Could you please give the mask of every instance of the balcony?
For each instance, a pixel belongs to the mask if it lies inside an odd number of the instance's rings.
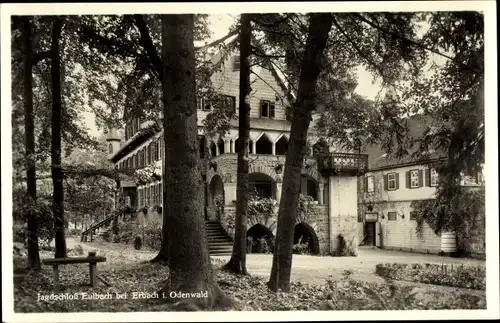
[[[364,154],[340,153],[329,153],[331,154],[318,156],[318,171],[324,175],[336,175],[340,174],[353,175],[359,175],[363,174],[367,171],[368,167],[368,155]]]

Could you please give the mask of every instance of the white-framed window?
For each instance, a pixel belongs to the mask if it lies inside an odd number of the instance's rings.
[[[410,188],[418,188],[419,186],[419,170],[411,170],[410,173]]]
[[[260,106],[261,104],[260,115],[261,117],[272,118],[276,117],[275,116],[275,103],[271,101],[267,100],[261,100]]]
[[[437,173],[436,169],[432,168],[430,171],[430,186],[433,187],[438,186],[438,171]]]
[[[233,71],[239,71],[240,69],[240,57],[239,55],[235,55],[233,58]]]
[[[367,192],[374,192],[375,190],[374,176],[368,176],[367,179]]]
[[[221,98],[221,104],[225,107],[231,109],[232,111],[236,111],[236,97],[234,96],[226,95],[222,95]]]
[[[387,176],[388,190],[395,190],[397,189],[396,180],[396,173],[388,173]]]
[[[210,111],[211,109],[211,105],[210,101],[206,98],[199,98],[197,101],[197,109],[199,110],[206,111]]]

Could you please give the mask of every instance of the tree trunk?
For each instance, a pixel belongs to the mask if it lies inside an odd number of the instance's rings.
[[[26,170],[27,184],[27,194],[33,204],[37,200],[36,192],[36,172],[34,155],[35,151],[34,117],[33,110],[33,78],[32,74],[33,58],[31,32],[31,23],[29,17],[24,17],[23,22],[24,57],[23,56],[24,80],[24,101],[25,123],[25,157],[27,164]],[[39,254],[38,233],[38,226],[37,213],[31,210],[27,215],[27,236],[28,266],[29,268],[39,270],[41,266]]]
[[[170,291],[188,293],[207,292],[208,297],[184,299],[181,303],[193,303],[202,308],[221,308],[231,306],[232,302],[218,286],[209,257],[205,224],[203,216],[203,185],[199,167],[199,153],[197,135],[197,121],[194,40],[194,14],[186,15],[162,15],[162,26],[163,62],[166,72],[162,83],[163,91],[163,110],[165,121],[164,135],[165,139],[165,165],[166,207],[168,222],[168,264],[170,273],[167,285],[159,290],[167,296],[166,301],[178,302],[179,298],[169,298]]]
[[[250,88],[250,67],[249,60],[251,49],[251,14],[241,14],[240,45],[240,74],[239,87],[239,136],[240,144],[238,148],[237,175],[237,197],[235,227],[235,236],[232,254],[230,261],[225,266],[225,268],[239,274],[247,274],[246,263],[246,252],[247,248],[246,237],[246,229],[248,202],[248,196],[249,164],[248,164],[250,121],[250,106],[249,102]]]
[[[299,194],[300,181],[309,125],[311,120],[311,113],[315,106],[314,99],[314,93],[321,66],[322,55],[332,23],[332,17],[330,13],[311,14],[306,48],[302,63],[297,100],[294,107],[290,136],[290,140],[286,157],[283,182],[283,191],[280,203],[275,247],[271,275],[268,285],[271,290],[276,291],[281,290],[286,292],[290,291],[290,281],[292,261],[292,252],[294,232]]]
[[[62,104],[60,58],[59,45],[59,41],[61,37],[62,27],[62,22],[59,17],[54,19],[52,34],[51,53],[51,71],[52,93],[52,144],[51,157],[52,169],[53,191],[53,203],[55,222],[55,257],[66,257],[67,255],[65,236],[64,204],[63,175],[61,165],[61,126]]]

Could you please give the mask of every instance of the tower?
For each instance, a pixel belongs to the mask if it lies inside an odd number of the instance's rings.
[[[106,140],[107,144],[107,149],[108,159],[112,159],[110,158],[119,150],[120,146],[121,139],[116,128],[112,127],[113,128],[110,128],[107,134]]]

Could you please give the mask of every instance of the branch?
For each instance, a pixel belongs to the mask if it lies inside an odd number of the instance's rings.
[[[142,45],[148,56],[154,68],[155,73],[160,80],[160,82],[163,82],[163,75],[162,62],[159,56],[153,43],[146,23],[143,15],[139,14],[134,14],[133,16],[137,27],[138,27],[141,36],[140,40]]]
[[[375,62],[367,56],[365,55],[361,49],[352,39],[341,27],[335,18],[334,16],[333,18],[333,24],[338,31],[351,43],[354,48],[358,53],[368,64],[373,66],[378,71],[384,82],[395,87],[400,87],[387,80],[386,79],[383,69]]]
[[[259,75],[252,70],[250,70],[251,73],[257,76],[257,78],[258,78],[262,81],[274,91],[276,95],[278,95],[282,100],[285,99],[281,94],[282,93],[280,93],[276,90],[265,80]]]
[[[482,72],[472,68],[469,66],[457,60],[452,57],[442,53],[439,51],[431,48],[414,40],[408,38],[399,34],[378,26],[376,25],[370,20],[364,17],[358,13],[352,13],[353,16],[366,23],[372,27],[382,32],[398,38],[409,43],[438,55],[448,59],[458,65],[475,73],[476,74],[483,75]]]
[[[195,47],[195,51],[200,50],[219,45],[221,43],[222,43],[229,38],[237,34],[238,34],[238,30],[236,30],[229,32],[227,35],[221,38],[203,46]]]
[[[33,56],[33,65],[34,65],[43,60],[50,57],[50,51],[45,51],[37,53]]]
[[[284,23],[291,18],[290,17],[289,15],[285,15],[285,16],[279,19],[274,22],[270,23],[265,23],[258,19],[252,19],[252,21],[264,27],[277,27],[283,23]],[[260,16],[261,15],[257,15],[256,18]]]
[[[272,58],[276,59],[280,58],[284,58],[287,56],[283,55],[273,55],[261,54],[259,51],[258,52],[256,47],[252,46],[251,54],[258,57],[263,58]]]

